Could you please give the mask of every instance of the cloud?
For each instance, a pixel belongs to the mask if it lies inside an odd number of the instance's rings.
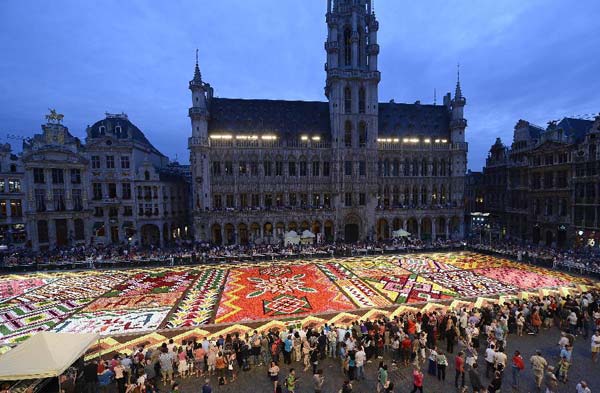
[[[8,132],[29,135],[38,131],[47,107],[55,107],[65,114],[65,121],[75,135],[84,137],[85,127],[103,117],[104,111],[124,112],[169,156],[188,157],[186,142],[190,129],[187,108],[191,103],[187,83],[192,76],[195,48],[199,48],[203,78],[211,83],[219,97],[323,100],[324,79],[325,1],[226,0],[216,1],[183,0],[175,2],[120,1],[84,2],[61,0],[32,5],[7,1],[0,3],[0,90],[7,93],[0,95],[0,139]],[[478,169],[483,165],[488,149],[498,135],[510,144],[513,126],[520,117],[541,124],[563,116],[600,111],[597,49],[600,45],[599,2],[557,0],[453,2],[434,0],[423,2],[376,1],[376,11],[380,22],[379,41],[381,48],[379,63],[382,74],[379,99],[384,103],[393,97],[397,102],[432,101],[435,88],[439,103],[445,91],[453,91],[456,78],[456,63],[460,62],[463,91],[467,98],[469,168]]]

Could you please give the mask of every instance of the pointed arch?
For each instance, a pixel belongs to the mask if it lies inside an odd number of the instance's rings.
[[[350,26],[346,26],[344,30],[343,36],[344,50],[343,52],[344,56],[344,65],[349,67],[352,63],[352,33],[351,28]]]
[[[352,147],[352,123],[349,119],[345,122],[344,131],[345,131],[344,136],[344,143],[346,147]]]
[[[365,147],[367,143],[367,126],[365,122],[361,121],[359,124],[359,146],[361,147]]]
[[[347,113],[352,113],[352,91],[349,85],[344,88],[344,112]]]
[[[359,90],[359,113],[365,113],[366,109],[366,92],[365,88],[361,86]]]

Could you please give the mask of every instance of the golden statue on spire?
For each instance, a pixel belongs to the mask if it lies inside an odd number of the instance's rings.
[[[62,114],[57,113],[56,109],[51,109],[49,108],[50,113],[44,116],[49,123],[53,123],[60,124],[64,117],[64,115]]]

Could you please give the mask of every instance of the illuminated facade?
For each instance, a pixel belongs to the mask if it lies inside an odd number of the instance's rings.
[[[328,0],[326,20],[328,26],[325,102],[215,98],[211,85],[203,81],[197,64],[189,87],[192,93],[192,106],[189,111],[193,133],[189,140],[193,196],[194,232],[197,240],[223,244],[280,241],[286,231],[307,229],[317,234],[317,240],[354,242],[358,240],[390,238],[392,231],[402,228],[423,239],[463,237],[464,196],[467,144],[465,140],[466,120],[462,113],[466,102],[457,81],[454,97],[447,93],[441,105],[387,103],[379,103],[378,87],[381,77],[377,63],[379,48],[377,41],[378,24],[370,0],[336,1]]]

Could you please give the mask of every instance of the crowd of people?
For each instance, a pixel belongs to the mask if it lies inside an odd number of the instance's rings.
[[[202,393],[211,393],[217,385],[236,384],[238,373],[254,368],[261,369],[272,383],[273,392],[294,392],[298,383],[312,386],[316,393],[322,392],[326,380],[338,372],[343,382],[334,389],[343,393],[371,391],[390,393],[402,391],[395,385],[392,371],[405,369],[412,377],[412,392],[432,391],[426,385],[425,372],[443,384],[456,387],[460,392],[497,393],[507,384],[517,391],[558,392],[558,386],[568,381],[570,369],[574,361],[573,343],[581,337],[590,342],[593,362],[597,362],[600,344],[600,294],[588,292],[575,296],[550,296],[511,301],[503,304],[488,304],[479,308],[450,310],[443,307],[427,312],[408,312],[390,319],[356,321],[349,325],[329,325],[291,328],[283,331],[252,332],[215,337],[201,337],[177,343],[171,340],[155,348],[140,346],[133,348],[130,355],[116,354],[109,359],[93,360],[84,365],[82,385],[76,385],[76,380],[64,381],[63,392],[72,393],[77,386],[84,392],[108,391],[109,387],[116,385],[119,393],[177,392],[184,381],[191,378]],[[523,357],[524,349],[512,346],[514,336],[556,334],[553,326],[559,327],[561,332],[557,338],[558,349],[553,357],[539,350],[531,356]],[[592,393],[586,381],[578,381],[576,388],[577,393]],[[376,381],[365,380],[365,370],[376,368]],[[529,367],[534,378],[528,381],[522,380],[521,373]],[[324,367],[324,362],[337,361],[338,367]],[[302,379],[297,370],[302,370],[313,377]]]
[[[510,257],[525,262],[540,263],[552,268],[566,270],[583,274],[591,274],[596,275],[600,274],[600,251],[588,248],[570,249],[563,250],[552,247],[542,246],[524,245],[512,242],[504,241],[490,244],[470,243],[469,247],[478,251],[490,252]]]
[[[123,266],[146,263],[167,265],[205,263],[245,260],[273,259],[303,257],[326,257],[353,256],[387,252],[404,252],[456,248],[465,245],[460,241],[444,241],[426,242],[404,238],[384,242],[376,241],[347,244],[342,242],[289,245],[256,244],[242,245],[216,246],[209,243],[198,243],[184,242],[165,247],[142,247],[128,244],[124,245],[82,246],[36,252],[26,249],[11,252],[3,257],[0,267],[7,269],[29,268],[35,270],[61,268],[74,268],[78,269],[114,266]]]

